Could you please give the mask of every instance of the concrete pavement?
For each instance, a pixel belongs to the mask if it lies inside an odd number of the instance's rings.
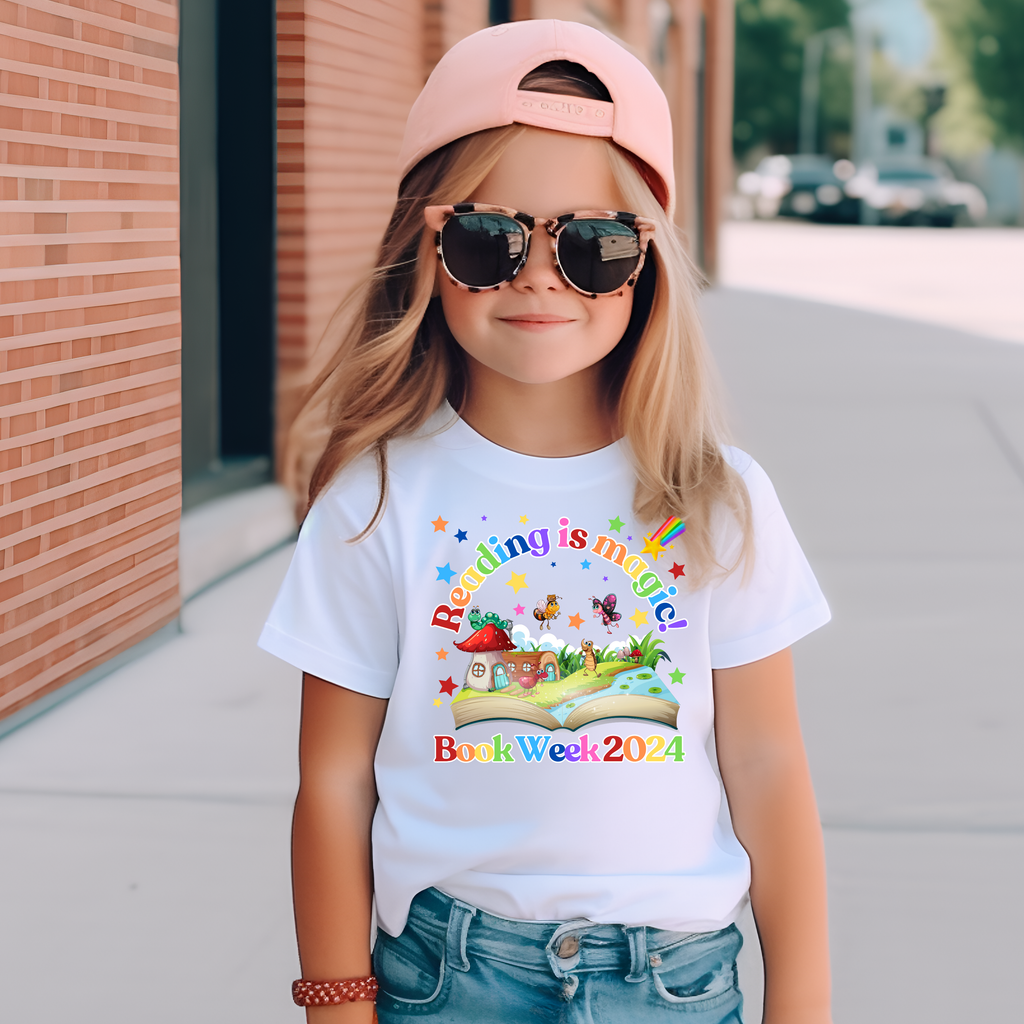
[[[298,674],[254,645],[288,561],[289,545],[187,602],[181,616],[183,634],[0,740],[0,1019],[11,1024],[134,1024],[142,1019],[149,1024],[257,1024],[302,1019],[288,992],[298,970],[291,920],[288,846],[291,806],[297,782]]]
[[[725,287],[768,292],[915,319],[999,339],[1024,342],[1024,310],[1020,282],[1024,266],[1024,230],[1015,228],[945,229],[813,224],[788,218],[769,221],[732,221],[721,225],[720,282]]]
[[[738,441],[766,467],[832,606],[834,621],[795,646],[801,711],[829,853],[836,1024],[925,1022],[940,1024],[1019,1018],[1021,1000],[1015,979],[1021,944],[1018,931],[1024,908],[1024,701],[1024,604],[1019,583],[1024,564],[1024,348],[894,318],[761,294],[715,291],[704,299],[704,318],[736,412]]]
[[[1021,572],[1024,567],[1024,348],[907,321],[768,295],[716,290],[703,299],[706,323],[736,415],[738,441],[766,466],[832,605],[835,621],[796,646],[801,708],[826,834],[829,861],[837,1024],[944,1024],[1015,1018],[1021,1011],[1015,978],[1018,922],[1024,917],[1024,715]],[[285,548],[194,597],[182,612],[183,634],[0,741],[0,1017],[21,1024],[132,1024],[142,1016],[151,1024],[301,1020],[287,993],[296,969],[290,918],[286,846],[294,784],[299,674],[255,648],[255,638],[288,559]],[[756,966],[749,954],[743,965],[750,1003],[757,1002]]]

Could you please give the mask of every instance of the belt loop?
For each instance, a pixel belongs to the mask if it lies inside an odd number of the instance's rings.
[[[470,924],[477,912],[477,908],[457,900],[453,900],[449,918],[446,940],[446,962],[455,969],[464,972],[469,971],[471,966],[466,954],[467,940],[467,935]]]
[[[648,966],[647,941],[647,926],[623,926],[629,945],[631,962],[630,967],[630,973],[624,978],[626,982],[637,983],[646,979]]]

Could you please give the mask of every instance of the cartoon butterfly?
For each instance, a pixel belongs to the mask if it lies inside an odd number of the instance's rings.
[[[607,628],[607,632],[611,635],[611,630],[610,626],[615,625],[618,629],[618,623],[621,618],[621,614],[615,611],[617,599],[615,594],[608,594],[603,601],[596,597],[592,597],[593,609],[596,617],[600,617],[604,626]]]

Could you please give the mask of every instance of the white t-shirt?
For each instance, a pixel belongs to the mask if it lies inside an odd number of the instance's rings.
[[[361,543],[347,543],[370,521],[378,499],[378,472],[372,456],[352,464],[314,505],[303,525],[294,557],[259,645],[304,671],[358,692],[390,700],[375,762],[379,802],[372,830],[377,920],[393,936],[403,931],[411,898],[430,885],[499,916],[530,920],[586,919],[686,931],[715,930],[734,920],[746,899],[749,859],[733,834],[713,754],[707,749],[713,726],[712,669],[746,664],[781,650],[830,619],[828,607],[764,472],[747,454],[730,448],[726,456],[746,481],[753,507],[757,559],[745,584],[742,569],[692,590],[686,574],[685,533],[662,549],[631,516],[634,476],[622,442],[583,456],[553,459],[525,456],[487,441],[444,406],[421,435],[389,445],[389,500],[379,527]],[[716,532],[719,561],[732,564],[741,539],[733,517],[722,514]]]

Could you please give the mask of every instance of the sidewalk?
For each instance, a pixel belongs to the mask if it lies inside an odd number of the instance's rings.
[[[736,412],[737,438],[768,470],[833,608],[834,622],[796,646],[801,710],[826,833],[830,872],[836,1024],[944,1024],[1018,1018],[1016,930],[1024,914],[1024,686],[1024,600],[1019,582],[1024,565],[1024,348],[919,323],[762,294],[717,290],[704,297],[705,322]],[[284,548],[191,599],[182,612],[182,635],[0,740],[0,1019],[25,1024],[162,1024],[258,1024],[303,1019],[288,997],[290,980],[298,976],[291,925],[287,851],[298,717],[298,673],[255,648],[255,639],[289,558]]]
[[[998,339],[1024,342],[1024,303],[1020,298],[1020,279],[1024,261],[1024,228],[944,229],[816,224],[782,217],[771,221],[729,221],[721,227],[720,283],[725,287],[761,291],[904,317]]]

